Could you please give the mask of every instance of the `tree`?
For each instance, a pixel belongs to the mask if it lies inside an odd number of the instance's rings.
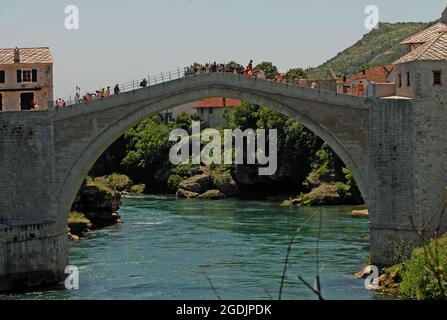
[[[307,78],[307,75],[303,68],[292,68],[287,72],[286,77],[289,82],[295,82],[303,78]]]
[[[255,67],[254,70],[255,73],[260,70],[262,70],[265,74],[266,78],[271,80],[275,78],[278,74],[278,68],[270,62],[262,62]]]
[[[225,66],[227,72],[233,72],[235,70],[244,70],[244,67],[240,64],[234,61],[229,61]]]

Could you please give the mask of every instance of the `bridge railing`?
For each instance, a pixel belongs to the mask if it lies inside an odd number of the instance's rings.
[[[178,68],[177,70],[168,72],[162,72],[157,74],[149,75],[146,78],[136,79],[122,83],[116,83],[110,86],[82,94],[78,91],[78,96],[74,94],[61,98],[65,102],[64,106],[69,106],[77,104],[87,103],[91,101],[100,101],[107,98],[107,97],[115,94],[114,91],[116,85],[119,89],[119,93],[131,92],[140,89],[144,87],[148,87],[183,78],[196,75],[195,71],[186,67],[184,68]],[[208,70],[202,73],[222,73],[224,74],[229,73],[234,74],[231,72],[226,71],[226,65],[222,71],[215,71]],[[309,88],[298,83],[291,82],[287,82],[283,84],[295,86],[298,88]],[[321,92],[335,92],[331,90],[323,89],[319,87],[315,89]],[[85,100],[88,96],[92,97],[93,94],[97,94],[99,90],[99,96]],[[54,102],[54,106],[57,108],[59,98]],[[278,81],[267,79],[262,79],[273,83]],[[100,91],[105,90],[106,94],[102,96]]]
[[[91,91],[87,91],[86,93],[82,94],[78,91],[78,95],[74,94],[64,97],[59,98],[53,103],[56,107],[60,98],[62,100],[65,102],[65,106],[67,106],[105,99],[105,98],[116,93],[114,91],[116,86],[119,88],[119,93],[124,93],[134,91],[146,87],[152,86],[171,81],[180,79],[186,77],[188,74],[187,69],[183,68],[168,72],[163,72],[158,74],[152,75],[148,75],[147,77],[133,80],[121,83],[115,83],[109,86],[103,87],[99,89]],[[85,97],[91,96],[99,93],[99,98],[98,95],[95,99],[89,100],[85,100]],[[103,89],[106,94],[104,95]],[[103,93],[103,96],[100,94]]]

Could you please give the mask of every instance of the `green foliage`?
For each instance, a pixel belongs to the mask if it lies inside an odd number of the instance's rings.
[[[92,227],[92,224],[90,220],[85,217],[85,215],[79,212],[70,212],[68,219],[68,223],[71,224],[77,224],[82,223],[86,225],[88,229]]]
[[[209,200],[217,200],[224,199],[225,197],[224,193],[223,195],[219,190],[209,190],[206,192],[198,196],[198,199]]]
[[[186,179],[198,174],[202,171],[199,165],[191,164],[186,164],[184,165],[182,164],[175,167],[171,170],[171,174],[176,175],[178,175]]]
[[[114,198],[116,195],[116,189],[112,188],[109,184],[109,181],[106,176],[101,176],[103,177],[96,177],[94,178],[90,177],[86,177],[85,182],[88,185],[94,186],[98,188],[100,191],[111,194]]]
[[[167,182],[169,190],[175,191],[180,188],[179,187],[182,182],[195,175],[200,174],[201,170],[199,165],[188,164],[186,165],[180,165],[176,166],[170,171],[170,175]]]
[[[302,194],[300,195],[299,200],[300,204],[306,206],[317,206],[326,205],[329,203],[327,202],[332,203],[333,199],[338,199],[340,198],[338,194],[336,193],[324,193],[326,194],[320,193],[314,193],[310,192],[312,193]]]
[[[240,128],[241,130],[250,129],[248,128],[254,129],[257,127],[258,115],[259,106],[248,102],[242,102],[240,107],[232,109],[228,109],[226,113],[226,119],[229,124],[230,128]]]
[[[401,275],[402,280],[399,287],[400,293],[407,298],[422,300],[431,299],[447,299],[447,236],[444,236],[442,239],[434,240],[420,248],[414,250],[411,258],[404,261],[401,265],[402,270]]]
[[[107,176],[106,178],[108,181],[108,185],[115,190],[119,191],[123,191],[128,189],[132,184],[132,182],[128,176],[116,173]]]
[[[407,49],[399,43],[411,35],[416,33],[429,26],[425,23],[381,23],[379,29],[371,31],[355,44],[320,66],[319,67],[307,70],[309,78],[324,78],[328,70],[333,69],[339,75],[350,75],[360,71],[366,65],[370,66],[383,65],[389,64],[396,60],[405,54]]]
[[[172,128],[181,129],[188,131],[191,134],[192,129],[191,126],[192,121],[200,121],[200,117],[196,114],[187,113],[183,113],[179,115],[178,115],[175,120],[173,124],[171,126]]]
[[[131,188],[130,192],[134,194],[142,194],[144,193],[146,188],[144,184],[136,184],[138,185],[133,185]]]
[[[186,180],[184,177],[174,174],[175,175],[170,175],[168,179],[168,185],[169,189],[174,190],[178,190],[180,186],[181,183]]]
[[[295,82],[299,80],[300,79],[307,78],[307,75],[304,69],[300,68],[292,68],[286,73],[286,77],[289,82]]]
[[[234,61],[231,61],[227,63],[225,67],[227,71],[234,70],[244,70],[244,67],[240,64]]]
[[[351,196],[350,192],[351,188],[350,186],[342,182],[336,182],[335,185],[338,195],[343,199],[349,199]]]
[[[128,152],[126,157],[124,158],[123,163],[128,166],[135,166],[143,169],[147,169],[153,165],[160,165],[160,157],[165,157],[169,154],[170,144],[169,142],[170,128],[162,122],[159,116],[154,116],[140,124],[135,128],[129,130],[125,135],[125,139],[128,140]]]
[[[255,67],[254,70],[255,73],[260,70],[261,70],[264,72],[267,79],[274,79],[278,74],[278,68],[271,62],[262,62]]]

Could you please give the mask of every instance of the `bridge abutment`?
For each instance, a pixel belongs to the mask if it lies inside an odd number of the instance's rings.
[[[65,268],[68,264],[67,223],[60,218],[65,214],[59,214],[57,196],[55,192],[54,141],[52,122],[48,112],[12,112],[0,113],[0,266],[0,290],[5,291],[57,283],[63,279]]]
[[[370,146],[370,171],[369,192],[370,200],[371,258],[374,265],[391,265],[405,252],[405,248],[421,244],[424,239],[428,240],[434,237],[437,227],[441,233],[447,230],[447,217],[443,217],[445,209],[439,207],[444,197],[447,184],[447,167],[445,159],[447,159],[447,118],[444,105],[439,94],[413,100],[399,100],[387,99],[373,102],[370,108],[369,142]]]
[[[52,223],[38,223],[34,224],[9,226],[0,230],[0,237],[2,241],[0,249],[0,291],[7,291],[24,289],[55,284],[61,282],[65,277],[65,269],[68,264],[68,244],[67,229],[66,225],[62,228],[56,224]]]

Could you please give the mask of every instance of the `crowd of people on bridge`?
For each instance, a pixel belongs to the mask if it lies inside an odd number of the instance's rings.
[[[188,68],[185,68],[185,76],[196,74],[209,73],[230,73],[250,77],[254,77],[262,79],[266,79],[265,71],[260,68],[255,69],[253,66],[253,60],[251,60],[246,67],[244,67],[236,63],[231,63],[227,64],[214,62],[215,63],[210,63],[200,64],[196,63],[192,66]],[[101,100],[112,95],[111,87],[109,85],[108,87],[81,95],[79,87],[72,101],[76,104],[81,103],[88,103],[97,100]],[[290,82],[284,74],[278,74],[271,80],[275,82],[286,83]],[[59,98],[55,103],[56,110],[66,106],[67,104],[65,100]],[[113,94],[118,95],[121,91],[120,87],[117,83],[113,90]],[[143,88],[148,86],[148,81],[144,78],[138,85]],[[312,89],[317,89],[319,85],[317,80],[313,80],[311,86]],[[298,84],[304,86],[299,79]],[[72,102],[70,98],[69,104]]]
[[[109,85],[107,88],[103,88],[99,90],[97,90],[93,92],[88,92],[81,96],[80,90],[77,90],[76,94],[74,96],[74,102],[75,104],[82,103],[88,103],[92,101],[99,100],[101,100],[112,95],[111,89]],[[57,109],[65,107],[67,103],[64,99],[60,98],[56,100],[55,104],[55,108]],[[121,92],[120,88],[118,84],[116,84],[113,90],[113,94],[117,95]]]
[[[245,69],[242,65],[235,64],[231,64],[233,63],[228,64],[213,62],[215,63],[195,64],[193,67],[193,71],[195,74],[219,72],[220,73],[230,73],[242,75],[251,77],[254,76],[261,78],[265,78],[265,73],[261,70],[254,71],[253,64],[253,60],[251,60]],[[188,75],[188,72],[185,73]]]

